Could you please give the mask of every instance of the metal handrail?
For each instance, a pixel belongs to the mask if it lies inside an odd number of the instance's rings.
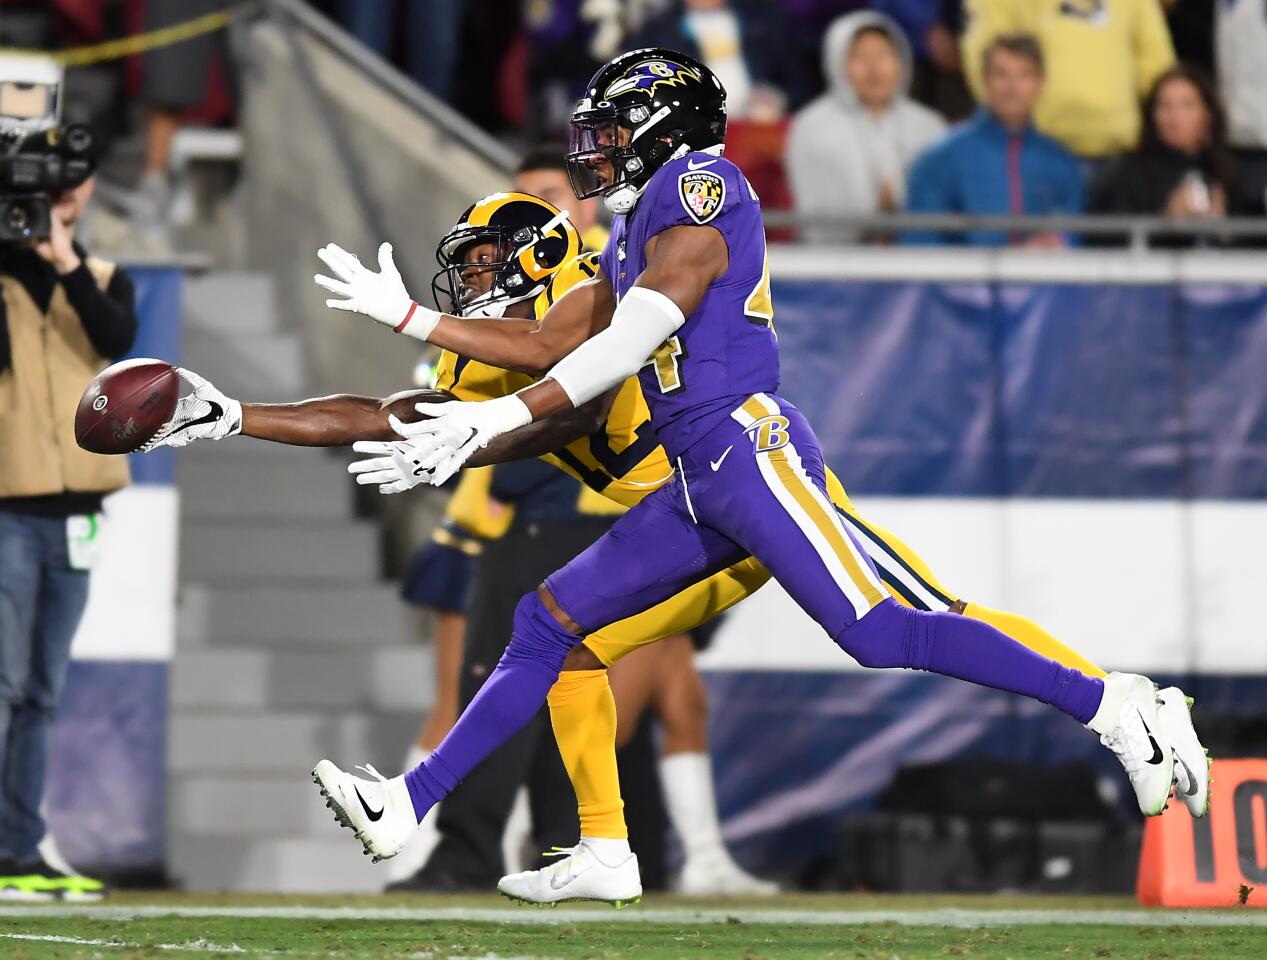
[[[357,66],[362,72],[421,114],[446,134],[487,159],[491,165],[511,171],[517,159],[514,152],[476,126],[444,102],[427,91],[303,0],[265,0],[272,11],[296,23],[315,39]]]
[[[887,235],[910,231],[929,231],[961,234],[977,230],[1016,234],[1069,233],[1092,237],[1128,235],[1132,247],[1144,248],[1148,237],[1177,235],[1207,237],[1267,238],[1267,217],[1237,217],[1174,219],[1158,216],[1088,215],[932,214],[898,213],[833,216],[766,210],[764,216],[768,228],[806,229],[845,234],[863,232]]]

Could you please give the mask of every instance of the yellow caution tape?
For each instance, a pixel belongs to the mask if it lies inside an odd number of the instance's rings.
[[[0,48],[0,54],[51,58],[67,67],[83,66],[121,58],[176,44],[192,38],[224,28],[236,14],[241,12],[247,5],[210,13],[181,23],[126,37],[62,51],[47,51],[31,49]]]

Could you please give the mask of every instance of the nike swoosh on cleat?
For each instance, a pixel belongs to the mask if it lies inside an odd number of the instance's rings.
[[[716,472],[721,466],[733,448],[733,445],[726,449],[720,457],[715,461],[710,461],[710,466],[713,472]]]
[[[1153,756],[1146,762],[1152,765],[1162,764],[1164,758],[1161,750],[1146,722],[1140,713],[1140,718],[1153,749]]]
[[[371,822],[376,822],[381,819],[385,809],[385,807],[375,811],[370,808],[359,791],[359,788],[354,787],[354,791],[366,815]]]
[[[708,167],[716,163],[716,158],[711,160],[697,163],[692,160],[688,160],[688,170],[696,170]]]
[[[1182,766],[1187,775],[1189,785],[1183,794],[1190,797],[1196,795],[1198,791],[1198,785],[1196,777],[1192,769],[1179,757],[1178,761]]]

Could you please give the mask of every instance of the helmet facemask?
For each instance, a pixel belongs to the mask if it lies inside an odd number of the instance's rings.
[[[566,157],[569,179],[578,200],[602,194],[609,210],[614,213],[626,213],[636,203],[654,170],[643,157],[649,148],[657,161],[672,151],[673,146],[658,138],[639,143],[662,118],[653,116],[648,106],[638,105],[621,110],[608,105],[593,109],[578,109],[571,122],[568,153]]]
[[[562,225],[570,229],[566,212],[560,212],[542,227],[469,226],[451,231],[437,248],[436,255],[440,268],[432,278],[432,293],[439,310],[449,309],[453,315],[461,317],[500,317],[510,305],[536,296],[547,286],[549,274],[542,275],[543,269],[556,267],[561,261],[560,251],[554,249],[564,243],[554,231]]]

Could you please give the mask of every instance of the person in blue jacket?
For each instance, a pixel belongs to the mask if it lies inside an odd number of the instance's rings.
[[[1079,162],[1063,145],[1035,130],[1031,119],[1042,88],[1044,75],[1041,49],[1033,36],[1019,34],[998,36],[983,53],[985,102],[973,117],[953,128],[945,137],[925,150],[915,161],[909,173],[906,210],[915,213],[1028,214],[1078,214],[1084,209],[1084,185]],[[1059,233],[1019,234],[980,230],[959,234],[912,230],[903,236],[903,243],[922,244],[962,243],[996,246],[1016,244],[1049,248],[1070,245],[1074,238]]]

